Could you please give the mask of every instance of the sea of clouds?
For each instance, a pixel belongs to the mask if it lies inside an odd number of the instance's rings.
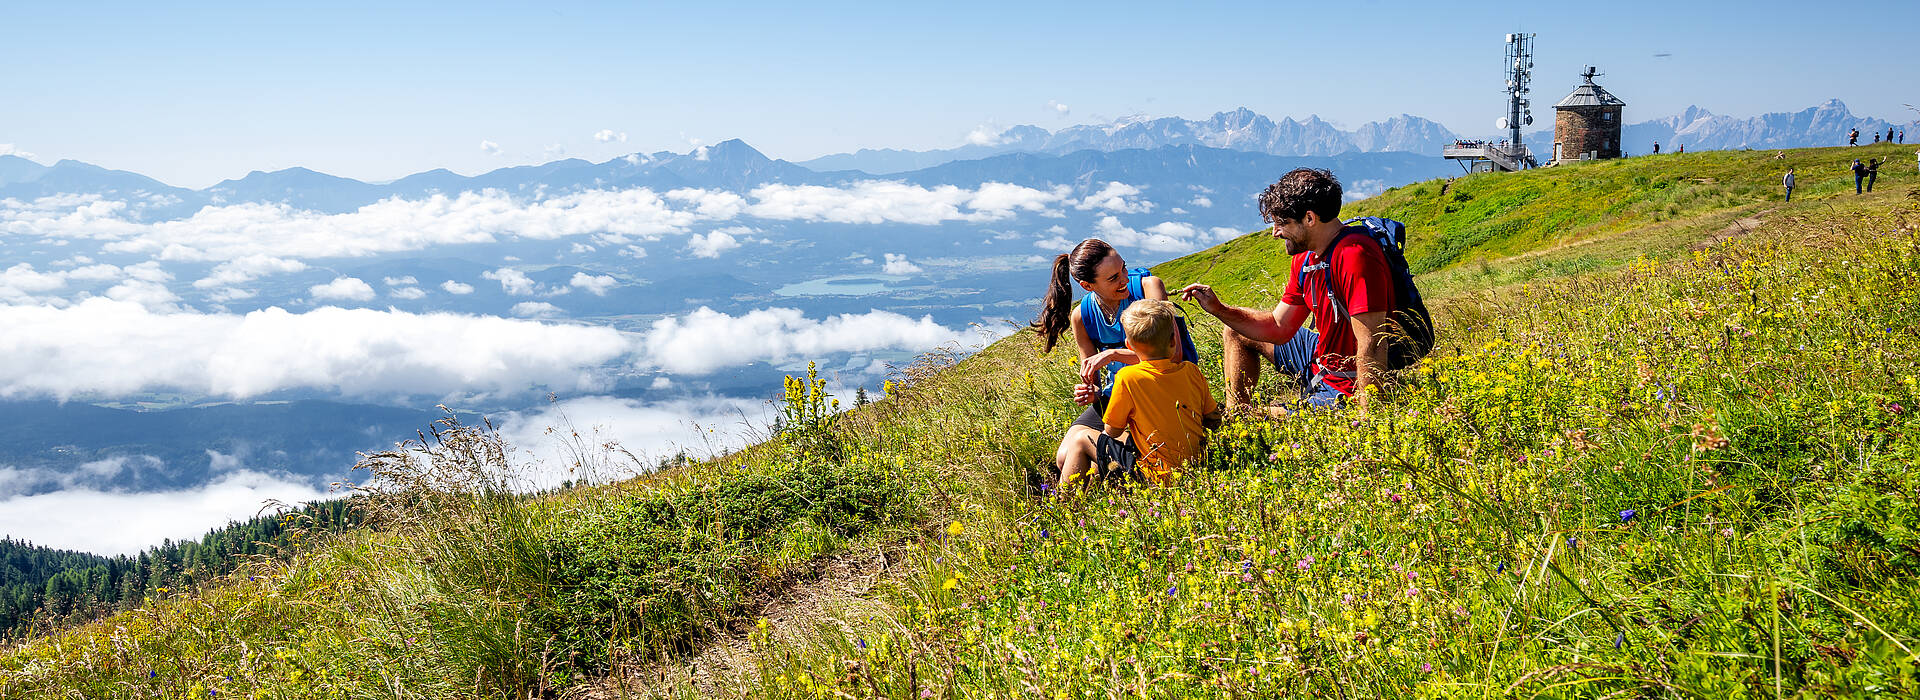
[[[976,187],[930,186],[875,180],[831,186],[770,184],[739,192],[696,188],[595,190],[526,196],[490,191],[383,200],[345,212],[317,212],[274,203],[220,203],[172,219],[153,216],[170,202],[147,196],[56,195],[28,200],[0,199],[0,251],[32,252],[0,271],[0,398],[105,401],[158,392],[238,402],[293,390],[360,401],[397,402],[431,396],[453,404],[557,392],[577,398],[504,416],[502,433],[520,447],[531,485],[577,479],[549,427],[584,425],[596,444],[619,443],[636,455],[707,454],[763,436],[768,408],[764,401],[711,396],[645,402],[600,395],[624,380],[648,380],[654,388],[755,363],[780,364],[852,354],[921,352],[939,347],[976,347],[1003,332],[943,326],[932,319],[879,310],[813,315],[782,305],[724,312],[701,306],[622,328],[569,317],[556,298],[569,292],[603,297],[622,282],[609,275],[580,272],[564,283],[541,285],[511,262],[467,280],[404,274],[375,280],[342,275],[308,286],[302,299],[264,298],[260,284],[352,259],[422,257],[518,241],[573,241],[569,251],[584,261],[611,256],[670,265],[674,256],[708,260],[753,251],[770,223],[926,227],[1030,221],[1034,247],[1065,251],[1078,236],[1097,235],[1122,248],[1158,255],[1192,251],[1238,234],[1177,221],[1181,208],[1154,203],[1141,188],[1113,181],[1085,189],[984,183]],[[208,483],[169,492],[127,493],[103,489],[87,469],[164,468],[137,454],[57,475],[13,466],[0,454],[0,533],[54,546],[113,553],[135,551],[166,537],[191,537],[230,520],[251,517],[265,500],[298,502],[327,496],[317,483],[209,453],[221,466]],[[462,297],[491,284],[513,299],[493,313],[407,311],[390,305],[436,295]],[[888,275],[919,275],[926,270],[903,253],[876,251],[863,258]],[[1092,224],[1074,234],[1059,223],[1073,216]],[[602,471],[640,468],[615,461],[603,463]],[[1206,206],[1184,192],[1174,202]]]

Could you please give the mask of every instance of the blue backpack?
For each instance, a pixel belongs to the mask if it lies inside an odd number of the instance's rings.
[[[1129,296],[1116,310],[1113,324],[1106,323],[1092,294],[1084,295],[1079,303],[1082,325],[1099,351],[1124,348],[1125,335],[1118,322],[1120,315],[1134,301],[1144,298],[1143,279],[1152,273],[1147,267],[1137,267],[1128,269],[1128,283]],[[1199,356],[1184,316],[1176,316],[1176,322],[1181,340],[1181,360],[1198,364]],[[1115,374],[1126,364],[1114,361],[1104,369],[1101,384],[1101,393],[1105,395],[1111,392]]]
[[[1431,351],[1435,341],[1432,318],[1419,293],[1403,253],[1407,235],[1405,225],[1394,220],[1377,217],[1361,217],[1344,221],[1347,226],[1331,241],[1327,249],[1329,255],[1345,236],[1362,230],[1379,245],[1387,262],[1394,285],[1394,309],[1388,316],[1389,327],[1385,335],[1389,370],[1400,370],[1412,366]],[[1303,265],[1296,280],[1296,288],[1306,292],[1306,275],[1315,272],[1324,272],[1322,287],[1337,315],[1336,321],[1346,321],[1350,316],[1343,301],[1333,294],[1333,278],[1329,260],[1323,260],[1313,265]]]

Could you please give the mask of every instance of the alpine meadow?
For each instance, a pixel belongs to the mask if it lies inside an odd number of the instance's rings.
[[[1031,488],[1051,462],[1077,373],[1072,352],[1042,353],[1028,330],[967,356],[937,351],[901,368],[872,400],[830,397],[818,373],[786,378],[777,429],[747,450],[626,480],[598,478],[635,457],[588,430],[559,426],[576,473],[570,487],[530,494],[518,487],[509,444],[485,423],[451,412],[416,440],[364,458],[350,528],[294,513],[236,565],[178,575],[121,611],[91,622],[27,634],[0,653],[0,698],[778,698],[1735,697],[1920,696],[1920,419],[1920,177],[1890,166],[1873,194],[1846,193],[1845,157],[1904,158],[1893,145],[1645,156],[1413,183],[1347,205],[1341,216],[1384,215],[1408,225],[1408,258],[1438,322],[1439,347],[1363,411],[1306,411],[1278,420],[1232,416],[1170,487],[1104,485],[1056,499]],[[1285,283],[1283,242],[1258,231],[1153,268],[1169,285],[1205,282],[1234,304],[1273,304]],[[1220,387],[1221,323],[1186,305],[1210,383]],[[1799,168],[1800,196],[1780,202],[1778,172]]]

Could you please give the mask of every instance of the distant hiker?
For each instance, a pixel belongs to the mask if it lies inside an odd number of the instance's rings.
[[[1848,145],[1853,146],[1857,145],[1859,134],[1857,128],[1849,130],[1848,139]]]
[[[1857,158],[1852,161],[1851,169],[1854,175],[1856,184],[1856,194],[1861,194],[1863,190],[1862,185],[1867,173],[1866,167]]]
[[[1889,143],[1893,143],[1895,138],[1895,131],[1891,126],[1888,133],[1887,132],[1886,141]]]
[[[1677,145],[1676,154],[1685,154],[1685,148],[1684,143]]]
[[[1178,292],[1225,323],[1223,360],[1228,411],[1252,411],[1251,398],[1263,361],[1272,361],[1277,371],[1295,378],[1302,387],[1302,404],[1332,408],[1351,398],[1365,411],[1371,391],[1382,387],[1388,371],[1411,365],[1431,347],[1431,321],[1405,267],[1398,240],[1389,239],[1392,248],[1384,247],[1373,226],[1398,227],[1397,223],[1379,219],[1357,219],[1354,226],[1339,220],[1343,189],[1330,171],[1300,167],[1288,173],[1261,195],[1259,205],[1263,218],[1272,224],[1274,237],[1285,240],[1292,267],[1279,304],[1269,310],[1229,306],[1206,284],[1192,284]],[[1315,328],[1301,328],[1310,313]],[[1285,415],[1285,410],[1264,409],[1267,413]]]
[[[1085,460],[1069,460],[1059,477],[1064,489],[1090,474],[1077,470],[1096,465],[1092,472],[1108,480],[1129,475],[1157,485],[1168,485],[1176,473],[1204,447],[1206,431],[1219,425],[1220,409],[1205,376],[1196,364],[1180,359],[1176,307],[1169,301],[1146,299],[1129,305],[1122,315],[1126,346],[1140,360],[1118,371],[1103,418],[1105,427]]]
[[[1069,427],[1056,452],[1056,463],[1062,475],[1085,472],[1092,459],[1092,446],[1105,428],[1103,418],[1111,392],[1113,375],[1126,366],[1139,362],[1138,355],[1126,347],[1121,315],[1130,304],[1141,299],[1167,299],[1164,282],[1143,268],[1129,269],[1118,252],[1099,238],[1088,238],[1055,259],[1041,314],[1030,326],[1041,336],[1044,352],[1050,352],[1063,334],[1070,331],[1078,353],[1080,382],[1074,387],[1074,402],[1087,408]],[[1071,302],[1070,285],[1075,284],[1089,293],[1076,304]],[[1189,340],[1182,339],[1183,347],[1192,345]]]
[[[1782,181],[1785,189],[1785,202],[1790,202],[1793,190],[1795,186],[1795,173],[1793,168],[1789,168],[1785,174]]]
[[[1880,134],[1876,130],[1873,134],[1873,143],[1877,144],[1881,142]]]
[[[1867,168],[1867,175],[1866,192],[1872,192],[1875,183],[1877,179],[1877,173],[1882,161],[1881,159],[1873,159],[1869,161]]]
[[[1897,143],[1904,144],[1904,129],[1901,129],[1898,134],[1899,138]]]
[[[1660,144],[1656,140],[1653,144],[1652,153],[1657,156],[1660,152]]]

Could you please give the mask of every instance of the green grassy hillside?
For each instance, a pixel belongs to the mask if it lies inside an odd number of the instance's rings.
[[[13,648],[0,658],[0,697],[928,697],[1619,696],[1891,695],[1919,693],[1920,549],[1916,363],[1920,361],[1920,201],[1914,173],[1888,166],[1874,195],[1840,193],[1838,168],[1863,148],[1668,156],[1415,184],[1351,206],[1348,214],[1386,214],[1410,223],[1425,288],[1442,320],[1442,348],[1371,414],[1315,412],[1280,421],[1232,421],[1215,435],[1206,459],[1171,488],[1109,489],[1061,502],[1026,495],[1029,470],[1046,463],[1072,414],[1068,353],[1041,356],[1024,332],[959,361],[930,356],[871,406],[836,414],[809,379],[787,385],[785,431],[747,453],[648,479],[523,499],[503,487],[497,439],[466,428],[379,465],[392,479],[370,496],[372,530],[335,537],[217,584]],[[1271,238],[1253,235],[1155,268],[1170,283],[1209,282],[1238,304],[1271,304],[1284,260]],[[1768,188],[1786,162],[1805,163],[1793,205]],[[580,436],[580,469],[621,457]],[[1218,324],[1198,316],[1195,335],[1214,348]]]

